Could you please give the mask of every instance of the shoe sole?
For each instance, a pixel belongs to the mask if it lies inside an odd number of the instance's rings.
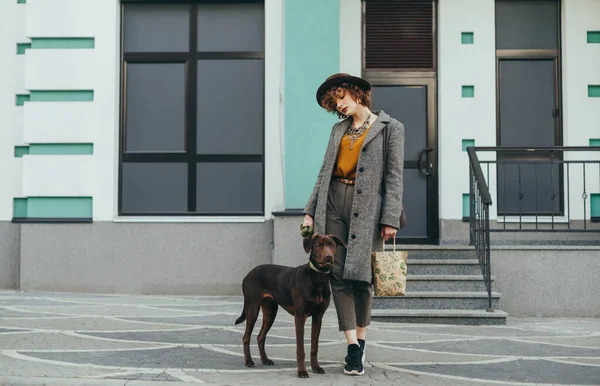
[[[356,370],[353,370],[349,371],[345,369],[344,368],[344,373],[347,375],[364,375],[364,369],[360,372]]]

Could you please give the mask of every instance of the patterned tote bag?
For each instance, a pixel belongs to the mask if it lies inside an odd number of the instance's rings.
[[[407,251],[396,251],[395,237],[393,239],[393,251],[385,251],[385,244],[383,241],[383,251],[379,252],[372,252],[372,270],[374,285],[374,296],[404,296],[406,289],[407,259]]]

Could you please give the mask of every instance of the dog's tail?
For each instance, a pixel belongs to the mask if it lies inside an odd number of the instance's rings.
[[[242,312],[239,318],[237,319],[236,320],[234,324],[237,325],[241,323],[246,320],[246,312],[247,300],[245,296],[244,295],[244,300],[243,305]]]
[[[239,324],[246,320],[246,318],[245,307],[244,310],[242,312],[241,316],[235,321],[235,325]]]

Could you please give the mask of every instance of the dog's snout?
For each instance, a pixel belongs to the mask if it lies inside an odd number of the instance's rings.
[[[333,255],[328,254],[328,255],[325,256],[325,262],[333,262],[333,257],[334,259]]]

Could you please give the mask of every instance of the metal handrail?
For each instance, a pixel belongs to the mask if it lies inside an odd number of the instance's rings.
[[[554,151],[600,151],[600,146],[546,146],[538,147],[516,146],[507,146],[485,147],[477,146],[479,147],[470,147],[466,149],[472,148],[475,151],[504,151],[517,151],[521,152],[525,151],[530,152],[545,151],[543,152]]]
[[[468,147],[467,150],[470,162],[470,165],[473,169],[478,186],[481,193],[483,202],[487,205],[492,205],[492,201],[488,186],[485,180],[478,157],[475,150],[480,148]]]
[[[489,147],[470,147],[466,148],[469,157],[470,193],[470,211],[469,220],[470,245],[473,245],[482,271],[488,295],[488,311],[492,311],[492,297],[490,249],[490,223],[489,208],[492,204],[492,200],[488,185],[482,169],[482,163],[488,165],[488,178],[489,176],[489,164],[541,164],[545,162],[524,160],[480,161],[477,155],[477,151],[489,151],[499,153],[552,153],[552,159],[549,163],[555,165],[570,165],[583,164],[583,189],[582,198],[584,202],[584,229],[571,229],[570,223],[567,226],[567,230],[584,232],[591,231],[600,232],[600,228],[587,229],[585,201],[588,197],[586,190],[586,165],[597,165],[600,172],[600,159],[596,160],[568,161],[555,159],[555,154],[567,151],[580,152],[600,152],[600,146],[569,146],[537,147],[509,147],[505,146]],[[565,231],[565,229],[554,229],[554,214],[552,214],[552,229],[547,231]],[[536,202],[536,229],[528,231],[541,231],[537,226],[537,200]],[[519,200],[523,198],[519,181]],[[519,228],[512,231],[523,231],[519,219]],[[503,228],[495,231],[506,230],[506,221]],[[567,168],[567,185],[568,185],[569,172]],[[568,222],[570,219],[570,210],[568,216]],[[519,205],[519,214],[521,209]]]
[[[470,164],[469,170],[470,188],[470,245],[473,245],[481,268],[488,296],[488,306],[487,311],[492,313],[492,293],[491,274],[489,218],[489,207],[492,203],[490,192],[484,177],[479,160],[475,151],[474,147],[467,147]]]

